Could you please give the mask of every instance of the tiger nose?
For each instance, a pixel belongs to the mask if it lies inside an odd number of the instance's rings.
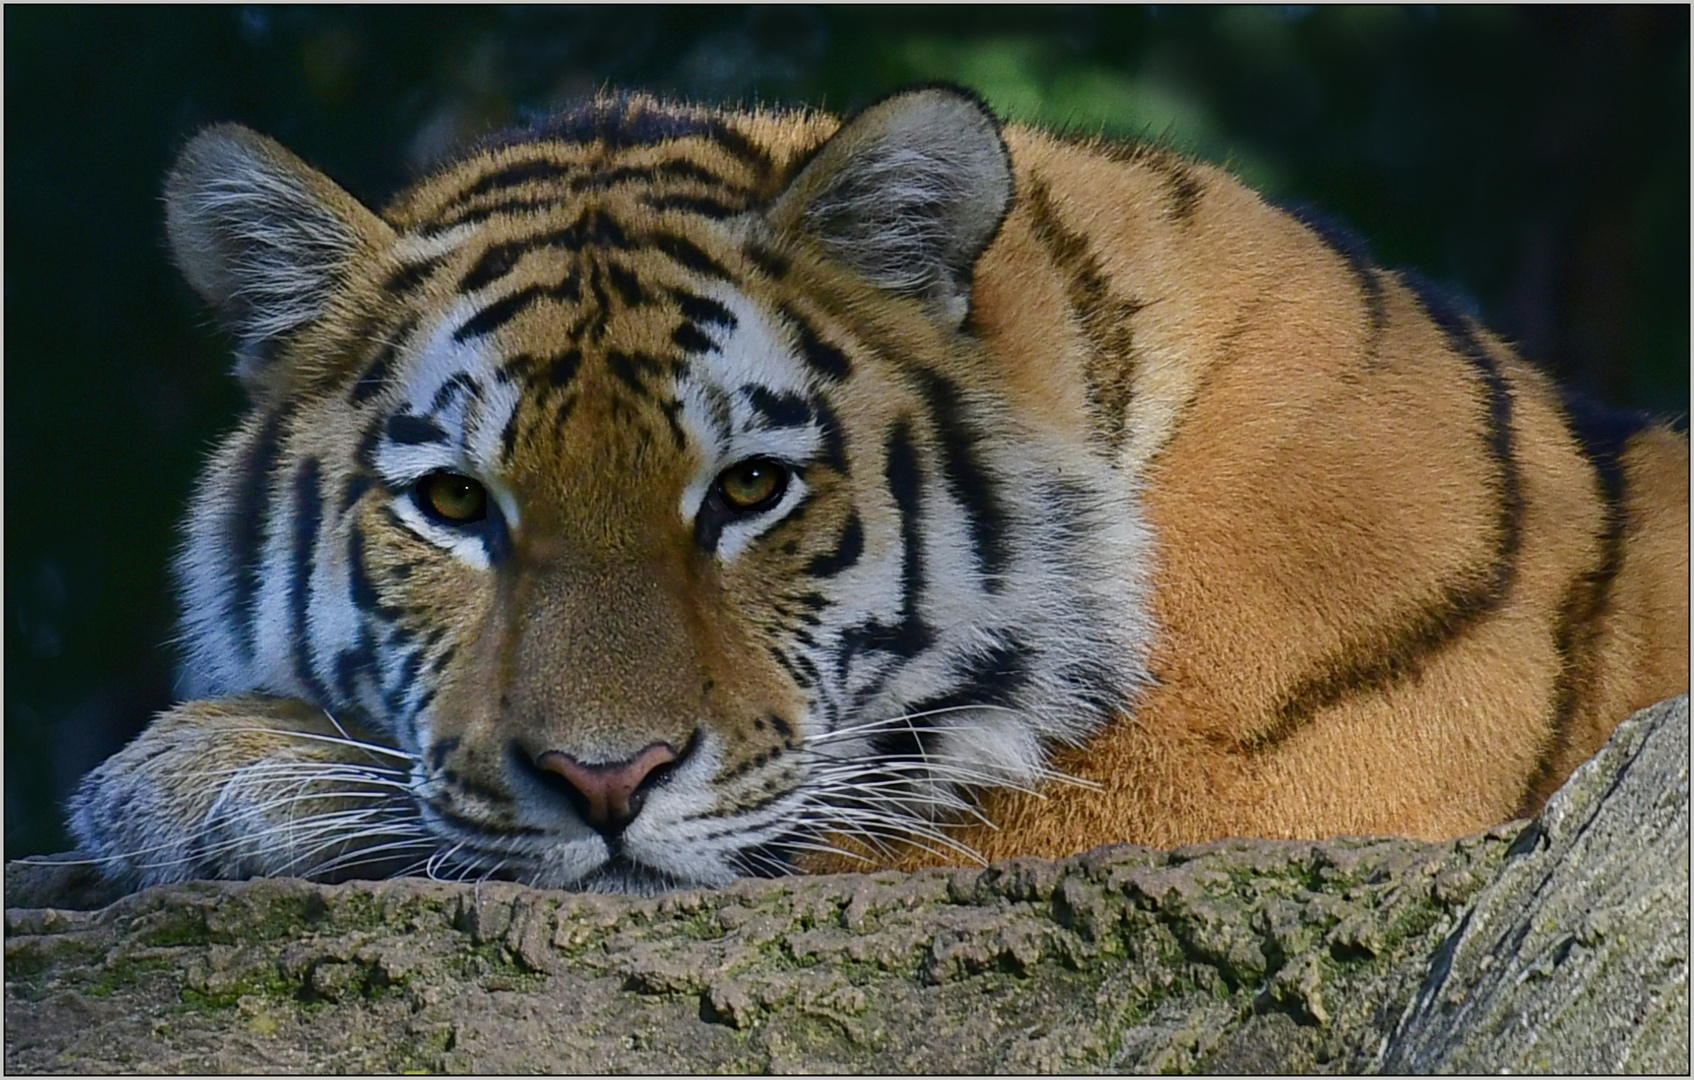
[[[608,837],[617,836],[639,814],[648,792],[679,757],[669,744],[659,742],[648,746],[630,758],[617,762],[598,764],[585,763],[561,751],[548,751],[535,756],[535,765],[545,772],[555,774],[565,781],[567,795],[585,822]]]

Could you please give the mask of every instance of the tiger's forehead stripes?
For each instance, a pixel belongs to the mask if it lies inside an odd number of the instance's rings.
[[[731,216],[770,196],[776,168],[770,153],[729,122],[703,112],[683,115],[636,98],[614,103],[597,103],[545,124],[482,144],[444,171],[441,181],[389,211],[389,218],[406,229],[445,230],[504,214],[542,212],[564,199],[634,183],[646,187],[643,197],[656,209],[680,208],[717,217]]]

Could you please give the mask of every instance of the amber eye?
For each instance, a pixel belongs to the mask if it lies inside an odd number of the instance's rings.
[[[771,458],[755,457],[738,463],[723,471],[718,477],[717,488],[726,507],[733,511],[743,513],[768,509],[779,501],[787,485],[788,473],[785,466]]]
[[[482,484],[467,476],[450,472],[437,472],[422,478],[416,485],[416,501],[421,510],[435,521],[449,525],[465,525],[483,520],[487,513],[487,493]]]

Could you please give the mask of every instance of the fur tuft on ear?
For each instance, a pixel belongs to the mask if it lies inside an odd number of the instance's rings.
[[[929,301],[937,317],[956,327],[968,311],[972,270],[1000,226],[1013,198],[1013,183],[1009,156],[992,115],[977,98],[957,88],[930,87],[900,93],[871,106],[850,120],[820,148],[775,203],[768,217],[776,229],[805,236],[879,288]]]
[[[175,258],[189,284],[203,297],[238,340],[236,373],[249,383],[260,376],[268,343],[322,316],[345,268],[360,250],[393,236],[387,225],[346,192],[276,142],[238,125],[224,124],[201,131],[184,147],[166,183],[166,227]]]

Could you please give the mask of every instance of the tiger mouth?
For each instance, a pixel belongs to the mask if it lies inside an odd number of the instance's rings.
[[[650,895],[687,888],[698,887],[697,883],[632,859],[619,852],[572,884],[572,891]]]

